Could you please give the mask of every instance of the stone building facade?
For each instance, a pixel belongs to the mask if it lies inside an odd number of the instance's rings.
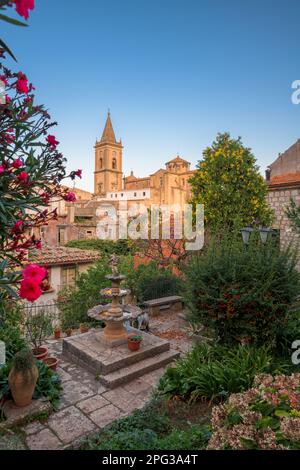
[[[286,211],[291,199],[295,201],[297,205],[300,205],[300,139],[278,157],[267,169],[266,174],[266,178],[268,186],[268,201],[275,214],[274,228],[280,230],[280,239],[281,245],[285,245],[291,242],[295,243],[300,241],[300,237],[292,230],[290,222],[286,214]]]

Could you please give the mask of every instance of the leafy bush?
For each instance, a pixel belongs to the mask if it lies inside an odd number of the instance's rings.
[[[137,410],[130,416],[115,421],[111,426],[87,441],[82,448],[92,450],[178,450],[192,450],[205,448],[211,435],[210,426],[203,424],[195,424],[190,426],[185,429],[180,429],[173,424],[166,410],[161,407],[159,402],[156,398],[142,410]]]
[[[285,322],[288,309],[299,293],[300,287],[300,274],[295,270],[296,260],[295,251],[289,247],[280,251],[273,242],[263,244],[253,238],[252,242],[246,246],[239,240],[232,240],[224,236],[221,242],[213,241],[203,254],[192,256],[186,268],[185,300],[189,313],[190,319],[214,328],[221,341],[228,344],[239,343],[251,343],[259,345],[271,342],[275,343],[276,335]]]
[[[200,343],[193,348],[184,358],[178,360],[174,366],[168,368],[161,380],[159,386],[160,393],[173,396],[178,395],[187,399],[194,400],[205,398],[210,400],[219,399],[229,396],[229,394],[245,390],[252,385],[255,375],[263,372],[267,373],[279,370],[286,370],[284,365],[277,365],[274,360],[269,348],[264,347],[256,349],[250,346],[239,346],[230,349],[224,346],[210,346],[204,343]]]
[[[293,342],[300,339],[300,310],[296,311],[291,311],[287,313],[286,321],[282,325],[277,335],[277,352],[279,356],[283,358],[290,359],[293,352],[292,345]]]
[[[10,366],[7,364],[3,365],[0,365],[0,403],[2,399],[8,396],[10,392],[8,382],[8,377],[10,369]]]
[[[287,376],[281,375],[274,377],[267,374],[262,374],[256,377],[253,388],[243,393],[231,395],[227,403],[215,407],[212,412],[212,422],[213,434],[209,442],[208,449],[220,450],[225,449],[262,449],[266,450],[291,449],[300,449],[300,396],[299,392],[300,382],[300,373]]]
[[[289,220],[293,230],[298,234],[300,233],[300,206],[296,204],[295,200],[292,198],[290,198],[290,202],[286,209],[286,215]]]
[[[163,268],[158,269],[156,264],[154,261],[148,264],[138,266],[138,268],[131,272],[128,277],[127,282],[131,291],[132,295],[134,295],[139,303],[145,301],[166,296],[177,295],[181,289],[181,280],[176,276],[169,269]]]
[[[35,361],[38,368],[39,375],[34,394],[33,398],[36,399],[43,397],[47,398],[55,409],[58,407],[59,401],[63,388],[61,382],[60,376],[55,372],[50,369],[42,360]]]
[[[9,361],[19,350],[23,349],[26,345],[25,339],[23,338],[22,331],[23,318],[22,311],[17,305],[10,305],[6,302],[4,306],[5,315],[5,319],[0,317],[0,340],[4,342],[6,347],[6,356]]]
[[[104,277],[111,272],[108,257],[103,257],[102,259],[89,268],[87,272],[81,274],[75,284],[75,286],[69,287],[59,293],[59,306],[61,314],[61,325],[63,330],[70,328],[78,328],[81,323],[93,322],[87,315],[87,310],[98,304],[107,302],[107,299],[100,298],[100,290],[111,285],[111,282]],[[129,255],[120,257],[120,264],[119,268],[121,273],[126,275],[132,268],[132,257]]]
[[[110,254],[122,255],[124,256],[129,254],[133,254],[134,249],[134,245],[132,241],[128,240],[122,239],[116,241],[108,240],[103,240],[96,238],[98,239],[74,240],[67,242],[66,246],[68,247],[75,248],[100,251],[99,252],[104,255],[112,255]]]
[[[206,446],[211,436],[211,429],[209,425],[205,424],[201,425],[191,425],[188,429],[182,430],[174,429],[170,434],[155,440],[153,450],[186,450],[205,449]]]
[[[31,311],[29,311],[26,317],[25,324],[25,330],[27,334],[29,340],[31,344],[34,348],[38,348],[42,345],[46,338],[50,336],[53,330],[52,325],[52,318],[50,314],[44,309],[40,309],[36,314]]]

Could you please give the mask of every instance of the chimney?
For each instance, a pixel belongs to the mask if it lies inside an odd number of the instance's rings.
[[[268,183],[270,180],[271,175],[271,171],[270,167],[267,167],[266,171],[265,172],[265,178]]]

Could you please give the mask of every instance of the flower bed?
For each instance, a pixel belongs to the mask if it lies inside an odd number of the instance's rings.
[[[261,374],[255,377],[254,387],[245,392],[231,395],[227,402],[213,408],[212,413],[212,423],[213,434],[208,445],[208,449],[265,449],[300,449],[300,373],[296,373],[289,376],[281,375],[273,377],[268,374]]]

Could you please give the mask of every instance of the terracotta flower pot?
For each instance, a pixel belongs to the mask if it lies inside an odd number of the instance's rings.
[[[134,351],[135,351],[139,350],[141,342],[141,340],[139,341],[133,341],[129,339],[128,342],[128,346],[129,350]]]
[[[85,325],[80,325],[80,331],[81,333],[85,333],[89,331],[89,327]]]
[[[36,348],[32,349],[32,352],[34,356],[37,360],[43,360],[47,357],[48,353],[48,348],[46,347],[41,347],[43,346]]]
[[[54,357],[48,357],[44,359],[45,364],[51,369],[54,370],[56,370],[57,366],[59,361],[58,358]]]
[[[70,328],[68,329],[66,329],[65,332],[67,337],[70,337],[72,334],[72,329]]]
[[[38,377],[38,370],[35,364],[30,369],[23,371],[16,372],[14,368],[12,368],[9,374],[8,379],[9,387],[15,404],[19,407],[23,407],[27,406],[31,403],[33,394],[35,389]]]
[[[54,330],[54,338],[56,339],[60,339],[61,337],[61,330],[57,329],[58,330]]]

